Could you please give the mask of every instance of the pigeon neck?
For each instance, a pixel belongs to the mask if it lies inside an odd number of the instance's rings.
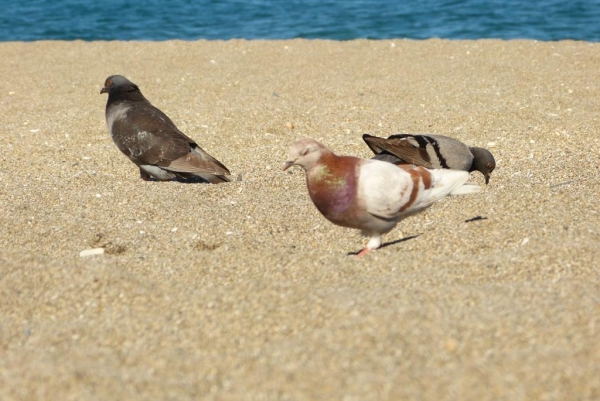
[[[487,149],[475,147],[468,148],[473,155],[473,161],[471,171],[477,170],[482,171],[488,169],[488,163],[495,164],[493,157]]]
[[[480,164],[482,159],[481,156],[480,152],[480,148],[473,147],[469,147],[469,151],[473,154],[473,159],[469,172],[478,171],[482,171],[480,172],[484,173],[480,168]]]
[[[145,101],[145,98],[137,87],[133,86],[134,87],[126,87],[121,89],[117,91],[114,91],[109,94],[109,99],[111,102],[124,101],[122,100],[131,101]]]

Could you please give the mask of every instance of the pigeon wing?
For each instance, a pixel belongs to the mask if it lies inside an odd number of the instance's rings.
[[[416,201],[415,196],[420,195],[417,193],[413,194],[413,180],[410,174],[398,167],[392,164],[375,160],[365,160],[361,165],[359,171],[359,181],[357,194],[360,202],[370,214],[385,219],[392,219],[396,218],[408,207]]]
[[[198,157],[207,162],[214,164],[215,168],[219,171],[218,174],[230,174],[230,171],[218,160],[212,156],[207,152],[201,148],[201,147],[194,143],[192,146],[193,147],[192,152],[198,156]]]
[[[154,112],[155,118],[162,121],[171,128],[172,132],[171,137],[174,144],[170,153],[165,154],[165,160],[173,160],[167,165],[157,164],[173,171],[195,173],[210,173],[220,175],[229,175],[230,171],[219,161],[204,150],[192,139],[179,130],[166,114],[151,105]],[[184,149],[191,154],[184,154],[183,156],[172,159],[182,153]]]
[[[216,159],[205,152],[200,153],[196,150],[202,148],[196,147],[195,149],[183,156],[168,163],[157,164],[165,169],[176,172],[198,174],[202,174],[206,173],[218,175],[229,175],[230,173],[226,167]]]
[[[174,172],[190,173],[230,174],[225,166],[198,146],[193,140],[181,132],[169,118],[169,117],[161,111],[148,103],[146,104],[138,104],[128,110],[126,117],[114,122],[113,129],[121,139],[118,141],[117,145],[123,153],[127,155],[133,162],[139,165],[155,165]]]
[[[376,137],[365,134],[363,138],[369,147],[377,154],[390,154],[395,156],[402,162],[412,164],[429,168],[433,168],[430,155],[427,148],[431,145],[426,141],[418,141],[412,136],[407,134],[393,135],[387,138]]]
[[[138,104],[127,109],[126,115],[122,118],[115,120],[112,125],[111,132],[119,149],[135,163],[139,165],[156,165],[161,162],[174,160],[184,155],[190,151],[190,145],[186,136],[181,134],[167,116],[159,110],[150,105]]]

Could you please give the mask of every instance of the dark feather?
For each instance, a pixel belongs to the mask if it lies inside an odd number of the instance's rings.
[[[157,169],[155,173],[163,176],[156,179],[167,179],[169,175],[186,178],[196,175],[210,182],[218,182],[229,181],[225,176],[214,179],[209,175],[224,176],[230,174],[229,170],[220,162],[197,145],[195,141],[180,131],[166,114],[151,104],[142,94],[137,86],[121,76],[112,76],[106,79],[105,86],[100,93],[109,93],[106,109],[107,122],[113,139],[117,146],[128,158],[142,169],[143,166],[155,166],[173,172],[163,174]],[[141,170],[142,177],[154,172],[147,168],[146,172]]]

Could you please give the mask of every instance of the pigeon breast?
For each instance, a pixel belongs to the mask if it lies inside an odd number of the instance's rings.
[[[356,197],[357,183],[356,166],[359,159],[347,158],[340,158],[328,152],[322,156],[319,163],[307,171],[307,183],[309,195],[317,208],[324,216],[334,223],[342,226],[351,227],[355,227],[349,221],[349,217],[355,216]]]

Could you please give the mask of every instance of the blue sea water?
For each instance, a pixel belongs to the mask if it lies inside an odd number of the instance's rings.
[[[111,0],[0,0],[0,41],[67,40],[164,40],[229,39],[234,38],[263,39],[313,38],[334,40],[403,38],[422,39],[436,37],[454,39],[500,38],[505,39],[523,38],[548,41],[565,39],[600,41],[600,0],[421,0],[405,1],[383,0],[209,0],[133,1]]]

